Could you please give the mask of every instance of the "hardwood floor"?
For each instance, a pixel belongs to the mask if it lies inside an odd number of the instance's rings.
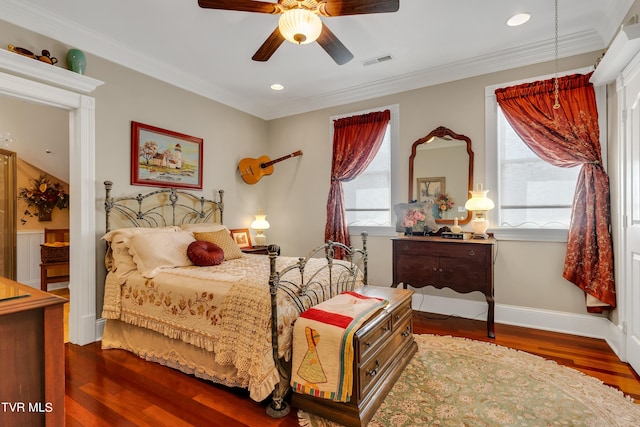
[[[119,350],[101,351],[99,342],[85,346],[66,344],[66,426],[226,426],[298,426],[295,408],[287,417],[278,420],[269,418],[265,413],[265,405],[253,402],[244,390],[231,389],[200,380],[154,363],[146,362],[127,352]],[[495,341],[486,337],[486,324],[481,321],[419,313],[414,313],[414,334],[429,333],[458,336],[485,341],[529,352],[577,369],[621,390],[635,399],[640,401],[640,379],[627,364],[621,363],[605,342],[601,340],[497,324]]]

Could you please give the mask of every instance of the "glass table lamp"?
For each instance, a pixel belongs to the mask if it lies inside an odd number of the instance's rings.
[[[483,190],[482,184],[478,184],[476,191],[470,191],[472,197],[465,202],[465,208],[473,213],[474,218],[471,222],[472,230],[473,228],[474,238],[479,238],[486,239],[489,237],[486,231],[489,227],[489,223],[486,217],[488,211],[494,208],[494,202],[486,196],[489,190]]]
[[[255,220],[251,224],[252,229],[256,230],[256,234],[255,239],[256,246],[266,246],[266,236],[262,231],[270,228],[270,223],[266,220],[266,216],[260,208],[257,215],[255,215]]]

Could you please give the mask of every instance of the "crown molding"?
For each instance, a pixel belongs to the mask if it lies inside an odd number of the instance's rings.
[[[632,59],[640,50],[640,22],[635,24],[624,26],[614,39],[610,46],[591,77],[590,82],[596,86],[610,83],[615,80]]]
[[[4,0],[0,5],[3,19],[35,32],[81,49],[87,52],[204,97],[263,119],[270,120],[384,96],[480,75],[553,60],[553,39],[499,52],[494,54],[475,57],[441,66],[376,81],[343,90],[329,92],[323,95],[268,105],[257,105],[250,99],[238,96],[210,82],[199,78],[168,62],[160,61],[107,38],[86,27],[79,27],[76,23],[44,12],[40,9],[16,0]],[[599,33],[595,29],[562,37],[559,41],[560,47],[559,56],[565,57],[604,49],[605,45]]]
[[[553,38],[548,40],[498,52],[490,55],[484,55],[455,62],[444,65],[369,83],[345,90],[326,93],[322,96],[301,99],[297,102],[288,102],[271,106],[265,113],[267,119],[274,119],[330,107],[371,99],[472,77],[534,64],[554,60]],[[559,39],[559,57],[567,57],[597,51],[605,47],[602,39],[596,30],[590,30],[569,35]]]

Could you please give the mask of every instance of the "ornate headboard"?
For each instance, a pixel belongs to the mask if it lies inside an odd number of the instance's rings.
[[[206,199],[185,191],[171,188],[156,190],[148,193],[135,196],[126,196],[115,198],[111,197],[111,190],[113,185],[112,181],[105,181],[105,198],[106,232],[110,231],[115,224],[115,228],[126,227],[159,227],[192,223],[223,223],[223,190],[219,190],[219,201]]]

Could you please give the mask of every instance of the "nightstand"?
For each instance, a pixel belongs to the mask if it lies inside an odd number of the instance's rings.
[[[253,254],[262,255],[268,255],[268,253],[267,246],[255,246],[251,248],[243,248],[241,249],[243,253]],[[278,254],[279,256],[280,252],[278,249]]]

